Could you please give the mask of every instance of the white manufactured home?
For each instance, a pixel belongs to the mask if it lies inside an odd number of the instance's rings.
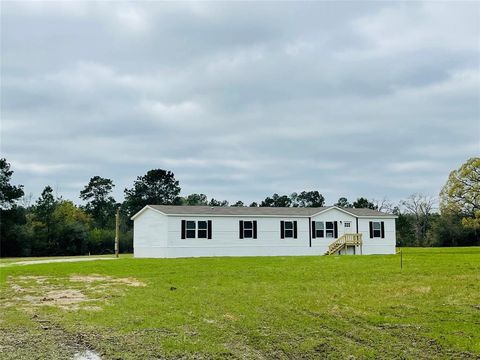
[[[341,208],[335,206],[314,208],[236,207],[183,206],[148,205],[132,217],[134,224],[134,257],[166,258],[226,256],[277,256],[300,255],[345,254],[394,254],[396,242],[395,220],[396,216],[369,209]]]

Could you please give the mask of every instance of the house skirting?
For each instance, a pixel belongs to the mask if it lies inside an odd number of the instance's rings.
[[[316,246],[312,247],[296,246],[258,246],[254,247],[240,246],[235,246],[221,247],[217,246],[187,247],[140,247],[136,246],[134,250],[135,258],[175,258],[198,257],[238,257],[261,256],[307,256],[324,255],[329,246]],[[363,255],[376,254],[395,254],[395,247],[384,245],[365,245],[364,243],[361,254]],[[361,255],[357,251],[356,255]]]

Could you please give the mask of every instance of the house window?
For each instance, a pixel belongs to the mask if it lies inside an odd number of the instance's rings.
[[[241,239],[248,238],[257,239],[257,222],[256,220],[246,221],[240,220],[239,223],[239,238]]]
[[[186,238],[195,238],[196,236],[196,222],[194,221],[186,221]]]
[[[191,220],[181,220],[181,239],[212,239],[212,221],[210,220],[195,221]]]
[[[351,228],[351,222],[350,221],[346,222],[348,221],[344,222],[344,227],[347,228]]]
[[[381,222],[372,222],[373,226],[373,237],[376,238],[380,238],[381,236]]]
[[[207,238],[207,230],[208,228],[207,221],[198,221],[198,238]]]
[[[325,223],[326,237],[329,238],[334,238],[334,222],[330,222],[328,221],[326,222]]]
[[[284,238],[293,238],[294,236],[294,222],[292,221],[285,221],[284,224]]]
[[[243,237],[246,238],[253,238],[253,221],[244,221],[243,226],[244,224],[243,231]]]
[[[323,238],[324,236],[324,223],[322,222],[315,222],[315,236],[319,238]]]

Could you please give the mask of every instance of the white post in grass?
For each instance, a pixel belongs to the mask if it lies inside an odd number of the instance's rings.
[[[115,255],[118,259],[119,255],[119,221],[120,213],[119,215],[119,210],[118,208],[116,214],[115,218],[116,222],[115,233]]]

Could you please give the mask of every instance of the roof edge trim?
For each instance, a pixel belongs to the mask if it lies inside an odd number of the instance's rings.
[[[148,209],[150,209],[154,211],[163,215],[169,216],[168,215],[159,210],[154,208],[149,205],[146,205],[129,219],[134,220],[136,218]]]

